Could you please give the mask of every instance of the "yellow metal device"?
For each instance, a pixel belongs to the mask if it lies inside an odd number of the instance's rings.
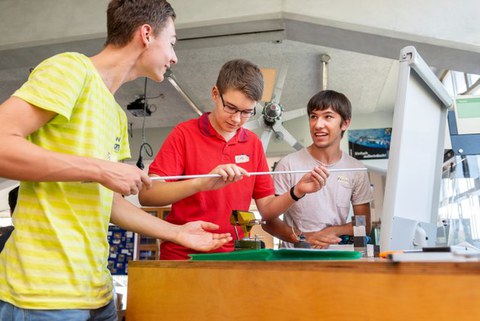
[[[255,218],[254,212],[237,210],[233,210],[230,220],[231,224],[235,226],[240,226],[244,234],[244,238],[240,239],[238,232],[236,228],[234,229],[236,234],[235,246],[235,250],[244,250],[261,249],[263,242],[257,238],[253,239],[250,238],[250,232],[253,226],[259,224],[263,224],[266,222]]]

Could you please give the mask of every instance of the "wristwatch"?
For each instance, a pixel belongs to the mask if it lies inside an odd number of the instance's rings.
[[[294,189],[295,185],[291,187],[290,191],[290,195],[291,197],[294,201],[298,201],[306,195],[307,194],[302,195],[304,196],[298,197],[294,194]]]

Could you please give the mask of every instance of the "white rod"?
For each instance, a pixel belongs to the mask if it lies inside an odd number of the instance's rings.
[[[166,176],[154,176],[150,178],[153,180],[168,180],[183,179],[204,178],[208,178],[221,177],[221,174],[200,174],[196,175],[188,175]],[[290,171],[256,172],[252,172],[248,173],[252,176],[265,175],[292,174],[303,173],[308,173],[313,170],[294,170]],[[329,172],[338,172],[359,171],[367,171],[367,168],[345,168],[343,169],[330,169]]]

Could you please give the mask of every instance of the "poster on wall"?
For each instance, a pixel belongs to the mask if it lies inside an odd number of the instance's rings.
[[[110,247],[109,251],[108,264],[108,268],[112,275],[128,275],[128,261],[133,260],[134,246],[134,242],[135,240],[133,232],[125,230],[119,227],[114,225],[110,225],[108,229],[108,240]]]
[[[362,129],[348,130],[348,136],[349,154],[353,157],[360,160],[377,159],[388,159],[391,137],[392,128],[377,128],[375,129]]]

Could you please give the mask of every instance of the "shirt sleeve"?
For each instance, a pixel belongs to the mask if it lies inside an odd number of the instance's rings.
[[[367,172],[362,172],[357,175],[352,195],[352,205],[364,204],[373,201],[373,195],[371,190],[371,186],[368,174]]]
[[[72,54],[64,53],[52,57],[39,64],[31,73],[27,82],[12,95],[20,98],[37,107],[57,113],[64,119],[55,118],[51,121],[58,121],[63,122],[69,120],[73,109],[83,87],[86,73],[86,69],[83,63]]]
[[[180,128],[177,125],[167,137],[149,168],[149,174],[152,174],[160,176],[165,176],[182,175],[185,167],[185,136]]]
[[[254,199],[260,199],[267,196],[274,195],[275,193],[273,182],[271,175],[259,175],[255,177],[254,189],[251,197]],[[259,139],[255,147],[255,153],[259,159],[257,160],[258,164],[257,171],[260,172],[268,172],[269,168],[263,148],[263,147]]]

